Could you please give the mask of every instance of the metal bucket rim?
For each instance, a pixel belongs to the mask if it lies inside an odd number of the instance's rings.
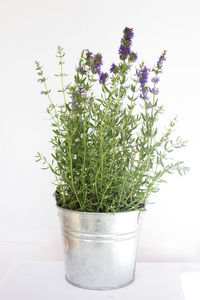
[[[139,213],[140,215],[141,211],[137,210],[128,211],[124,211],[112,213],[108,212],[104,213],[106,212],[84,212],[73,210],[71,210],[64,208],[61,207],[56,204],[57,208],[64,212],[73,213],[84,215],[112,215],[112,216],[117,215],[124,214]]]

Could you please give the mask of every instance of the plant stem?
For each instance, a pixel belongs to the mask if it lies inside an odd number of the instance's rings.
[[[83,141],[83,162],[82,173],[81,175],[83,184],[84,192],[84,204],[85,204],[87,193],[87,189],[85,189],[85,174],[86,158],[86,151],[87,147],[86,140],[86,127],[87,121],[89,117],[89,113],[87,116],[86,113],[86,104],[88,92],[88,89],[85,95],[84,106],[84,124]],[[90,85],[93,80],[94,75],[92,73],[92,76],[91,81],[89,77],[88,81],[88,85],[90,86]]]
[[[134,210],[137,206],[145,201],[150,191],[153,186],[162,176],[166,171],[166,168],[164,169],[160,172],[159,176],[154,178],[154,179],[147,189],[142,199],[138,202],[137,203],[137,204],[132,207],[131,210]]]
[[[74,186],[73,171],[72,159],[71,154],[71,142],[69,138],[69,134],[67,137],[68,137],[69,153],[70,164],[71,180],[72,187],[75,195],[80,206],[81,209],[81,206],[82,208],[81,203],[79,199]]]
[[[60,52],[59,56],[60,54],[60,59],[61,73],[60,72],[61,81],[62,91],[64,99],[65,105],[66,103],[66,99],[64,87],[63,78],[63,63],[62,59],[61,52]]]

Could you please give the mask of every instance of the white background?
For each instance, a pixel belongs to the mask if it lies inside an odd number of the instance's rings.
[[[145,217],[141,237],[139,260],[155,262],[161,261],[194,262],[200,261],[199,174],[199,112],[200,108],[199,85],[199,61],[200,45],[199,41],[200,19],[200,1],[165,1],[103,0],[99,1],[93,0],[58,0],[54,1],[34,0],[0,0],[0,96],[1,100],[0,137],[1,194],[0,201],[0,255],[1,271],[11,261],[18,258],[41,259],[62,259],[62,246],[56,207],[52,196],[54,188],[50,181],[54,178],[50,173],[40,170],[40,165],[34,162],[34,157],[38,150],[45,154],[49,152],[50,124],[45,110],[49,100],[40,94],[41,88],[37,82],[34,63],[36,59],[40,61],[49,77],[49,85],[56,90],[59,84],[53,75],[59,70],[55,55],[57,46],[62,45],[67,52],[66,73],[73,74],[82,49],[87,48],[94,52],[102,52],[104,59],[104,72],[108,69],[111,63],[118,60],[118,50],[124,26],[133,27],[135,32],[133,48],[138,54],[140,61],[144,60],[150,67],[155,64],[163,49],[168,50],[167,58],[160,84],[160,101],[165,107],[166,120],[177,114],[179,118],[177,133],[190,142],[188,146],[177,154],[177,158],[184,159],[191,170],[188,176],[182,178],[175,174],[168,178],[168,184],[162,185],[161,191],[151,199],[156,205],[151,205]]]

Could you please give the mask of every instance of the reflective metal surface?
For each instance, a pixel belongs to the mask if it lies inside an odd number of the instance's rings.
[[[66,279],[71,283],[82,288],[93,289],[109,289],[118,288],[126,285],[133,281],[134,277],[139,235],[141,224],[141,219],[140,212],[136,211],[115,213],[116,214],[104,213],[88,213],[72,211],[58,207],[58,213],[62,229],[65,260]]]

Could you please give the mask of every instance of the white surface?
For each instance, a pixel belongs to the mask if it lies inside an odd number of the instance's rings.
[[[118,62],[118,50],[124,26],[134,27],[135,35],[133,42],[133,50],[138,52],[139,60],[143,60],[151,66],[155,64],[163,49],[168,50],[167,59],[159,85],[160,91],[159,101],[164,105],[167,119],[179,114],[178,134],[189,141],[188,147],[178,153],[177,157],[184,160],[191,168],[190,174],[183,179],[173,174],[167,184],[163,184],[160,192],[152,200],[155,204],[145,217],[142,232],[139,256],[140,261],[200,261],[200,236],[197,230],[200,226],[199,209],[200,211],[199,175],[200,158],[199,153],[199,124],[200,98],[199,94],[200,46],[199,40],[200,22],[200,0],[194,0],[122,0],[0,0],[0,96],[1,106],[0,129],[0,182],[1,186],[0,209],[0,243],[6,243],[9,250],[5,250],[3,260],[10,260],[7,253],[12,253],[12,258],[20,258],[19,247],[30,249],[26,255],[31,260],[37,256],[31,248],[36,242],[40,246],[36,250],[38,259],[44,259],[43,245],[48,242],[50,246],[46,248],[46,257],[53,259],[61,258],[59,226],[54,200],[52,196],[54,187],[51,183],[52,177],[48,171],[42,171],[39,164],[34,163],[34,157],[38,150],[45,154],[49,154],[50,124],[45,109],[49,103],[47,98],[39,94],[41,88],[37,82],[34,61],[39,60],[43,66],[54,95],[60,83],[53,75],[59,71],[55,55],[57,45],[61,44],[66,50],[65,72],[72,75],[82,49],[87,48],[94,52],[100,51],[103,55],[104,64],[103,71],[107,71],[112,62]],[[65,79],[67,83],[71,80],[71,75]],[[51,244],[55,250],[53,255]]]
[[[52,261],[46,262],[42,261],[28,262],[18,261],[9,268],[1,281],[0,288],[0,299],[5,300],[48,300],[85,299],[90,300],[99,299],[134,300],[132,299],[141,300],[200,300],[200,286],[199,282],[200,270],[200,264],[166,263],[137,263],[136,278],[134,282],[128,286],[120,289],[107,291],[97,291],[87,290],[75,287],[68,283],[64,277],[64,263],[61,261]]]

